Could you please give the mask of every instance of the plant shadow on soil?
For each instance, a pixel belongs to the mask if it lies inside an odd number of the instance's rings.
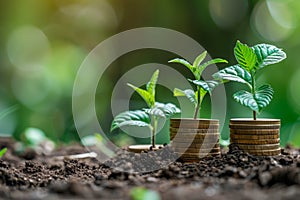
[[[286,147],[279,156],[266,157],[250,155],[241,151],[234,145],[229,146],[229,150],[222,150],[221,156],[205,158],[196,163],[182,163],[178,161],[173,162],[176,156],[168,145],[157,153],[151,152],[141,154],[125,153],[119,153],[115,158],[102,162],[94,158],[78,159],[54,159],[58,156],[63,156],[81,153],[86,153],[86,149],[78,144],[58,149],[50,155],[38,155],[29,149],[19,156],[14,153],[14,144],[0,142],[0,147],[7,146],[9,150],[0,160],[0,198],[21,199],[63,199],[67,198],[76,199],[88,198],[120,199],[130,199],[130,192],[133,188],[141,186],[158,192],[162,199],[265,199],[298,199],[300,195],[300,158],[299,149]],[[150,171],[138,173],[134,171]],[[146,162],[140,162],[147,157]]]

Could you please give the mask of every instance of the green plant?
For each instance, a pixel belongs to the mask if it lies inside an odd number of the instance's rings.
[[[150,190],[143,187],[135,187],[130,190],[130,197],[134,200],[160,200],[161,198],[158,192],[154,191],[155,190]]]
[[[194,91],[190,89],[183,90],[176,88],[174,90],[174,96],[178,97],[181,96],[185,96],[193,103],[195,107],[194,114],[194,119],[196,119],[200,113],[202,101],[205,96],[208,92],[210,95],[212,91],[219,83],[219,82],[211,80],[209,81],[205,81],[201,80],[202,73],[209,65],[219,63],[228,63],[226,60],[218,58],[202,63],[206,57],[207,53],[207,51],[205,51],[198,56],[197,56],[193,63],[194,64],[191,64],[187,61],[183,59],[178,58],[170,60],[169,63],[179,63],[185,66],[186,67],[193,73],[195,80],[187,79],[191,82],[196,86],[196,90]]]
[[[135,90],[144,100],[149,108],[144,108],[140,110],[126,111],[117,115],[114,119],[111,126],[111,131],[125,126],[129,126],[148,127],[151,132],[151,143],[153,148],[155,148],[155,137],[157,130],[158,126],[158,122],[160,118],[167,118],[177,113],[180,113],[180,109],[173,104],[169,103],[165,104],[161,103],[155,101],[155,91],[158,78],[159,74],[159,70],[156,70],[153,74],[150,80],[146,86],[146,89],[139,88],[133,85],[128,83],[127,85]]]
[[[272,101],[274,91],[270,85],[262,85],[258,87],[256,84],[256,80],[257,72],[266,66],[280,62],[286,58],[285,52],[275,46],[267,44],[260,44],[250,47],[244,44],[237,40],[234,50],[234,54],[238,64],[228,67],[214,74],[213,77],[220,80],[227,81],[233,81],[243,83],[247,85],[249,89],[249,91],[242,90],[237,92],[233,95],[233,98],[242,105],[250,108],[253,112],[253,119],[256,120],[256,115]]]
[[[8,148],[4,148],[0,150],[0,158],[6,153],[7,149]]]

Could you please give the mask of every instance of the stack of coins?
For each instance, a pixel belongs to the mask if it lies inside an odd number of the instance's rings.
[[[170,132],[171,144],[175,152],[179,154],[182,161],[187,162],[198,162],[200,159],[209,155],[213,156],[220,155],[219,136],[219,120],[210,120],[202,119],[198,120],[192,119],[171,119],[170,128]]]
[[[259,119],[255,120],[245,119],[230,119],[230,137],[231,143],[237,144],[240,149],[253,155],[262,156],[272,156],[281,154],[280,143],[280,120],[276,119]]]

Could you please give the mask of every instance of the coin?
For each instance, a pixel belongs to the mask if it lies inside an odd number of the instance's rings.
[[[212,128],[218,128],[219,126],[219,120],[215,120],[197,119],[171,119],[170,122],[170,127],[175,128],[193,128],[191,129],[198,128],[205,128],[203,129]]]
[[[279,138],[279,134],[269,135],[244,135],[232,134],[231,132],[230,137],[230,138],[235,139],[251,140],[255,140],[268,139],[277,139]]]
[[[170,127],[170,132],[173,133],[204,133],[202,134],[207,133],[219,133],[219,129],[218,128],[216,129],[209,128],[203,129],[198,129],[182,128],[174,128]]]
[[[242,118],[235,118],[237,119],[232,119],[230,120],[230,124],[252,124],[256,125],[261,124],[278,124],[276,125],[280,124],[280,119],[258,119],[254,120],[249,118],[248,119]]]
[[[278,144],[274,144],[258,145],[246,145],[238,144],[238,147],[243,150],[272,150],[280,148],[279,142]]]
[[[280,142],[280,139],[266,139],[254,140],[250,140],[236,139],[232,139],[231,137],[231,143],[244,144],[248,144],[252,145],[251,144],[255,145],[270,144],[275,144]]]
[[[258,130],[263,129],[279,129],[280,127],[280,125],[252,125],[244,124],[246,125],[238,124],[239,125],[233,124],[235,125],[231,124],[228,126],[232,129],[238,130],[243,129],[250,129],[248,130],[254,129]]]
[[[218,153],[185,153],[179,156],[182,158],[192,159],[195,158],[202,158],[208,156],[215,156],[220,155],[220,152],[216,152]]]
[[[250,130],[244,129],[230,129],[230,133],[236,134],[239,135],[244,135],[244,134],[248,135],[252,134],[250,135],[270,135],[279,134],[280,132],[280,130],[278,129],[248,129]]]
[[[175,143],[177,142],[173,143],[172,141],[171,145],[172,147],[177,148],[199,148],[197,149],[204,148],[206,149],[211,148],[219,148],[220,146],[220,144],[218,143],[206,143],[198,144],[182,143]]]
[[[200,148],[196,149],[198,148],[174,148],[174,151],[177,153],[201,153],[199,154],[204,153],[218,153],[220,152],[220,148],[202,149],[204,148],[198,149]]]
[[[212,138],[219,137],[220,134],[218,133],[211,133],[207,134],[201,133],[177,133],[175,137],[182,138],[192,138],[203,139],[207,137]]]
[[[184,138],[191,139],[201,139],[203,140],[205,138],[214,138],[219,137],[220,134],[218,133],[206,133],[208,134],[200,133],[175,133],[177,134],[171,133],[170,136],[171,140],[175,139],[173,138],[179,139],[183,138],[186,139]]]
[[[246,150],[246,152],[247,152],[254,155],[265,156],[279,155],[281,153],[281,149],[279,147],[278,149],[270,150]]]
[[[175,143],[183,143],[198,144],[202,144],[203,142],[208,143],[218,143],[219,141],[219,137],[212,137],[214,138],[207,137],[203,139],[193,138],[176,137],[172,140],[174,144]]]

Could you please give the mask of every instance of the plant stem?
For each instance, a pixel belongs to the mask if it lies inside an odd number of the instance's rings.
[[[256,120],[256,115],[257,115],[256,111],[253,111],[253,119]]]
[[[255,78],[255,74],[256,73],[252,72],[251,73],[252,84],[250,85],[252,85],[251,92],[254,97],[256,91],[254,90],[256,90],[255,86],[256,88]],[[257,116],[256,118],[257,112],[253,110],[253,119],[256,120]]]
[[[152,116],[153,125],[152,126],[151,141],[152,148],[155,148],[155,136],[157,128],[157,121],[156,117]]]
[[[200,105],[201,107],[200,103],[201,105],[200,97],[201,99],[200,92],[200,87],[197,87],[198,95],[197,100],[197,104],[195,108],[194,117],[192,118],[197,119],[198,116],[200,112]]]

